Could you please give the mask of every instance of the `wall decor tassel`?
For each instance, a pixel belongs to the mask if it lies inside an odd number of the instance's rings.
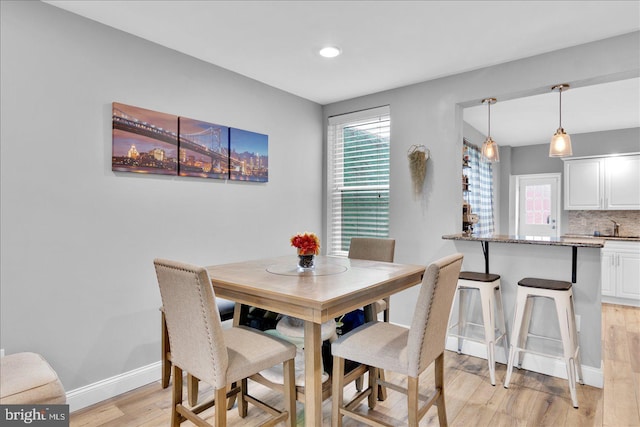
[[[409,168],[413,185],[414,196],[421,195],[426,174],[426,163],[430,156],[430,151],[423,145],[412,145],[408,151]]]

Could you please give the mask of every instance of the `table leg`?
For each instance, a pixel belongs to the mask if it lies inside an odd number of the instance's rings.
[[[310,427],[322,426],[322,370],[321,355],[322,351],[321,332],[321,324],[305,320],[304,327],[305,380],[305,426]]]

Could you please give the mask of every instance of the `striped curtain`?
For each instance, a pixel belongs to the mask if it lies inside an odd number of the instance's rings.
[[[479,219],[478,223],[473,226],[473,234],[492,234],[495,230],[494,226],[493,189],[493,179],[492,164],[484,160],[478,147],[464,140],[464,144],[470,157],[469,162],[469,168],[465,168],[464,172],[469,178],[469,191],[465,193],[467,202],[471,205],[471,212],[478,215]]]

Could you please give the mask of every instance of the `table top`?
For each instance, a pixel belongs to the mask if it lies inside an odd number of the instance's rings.
[[[323,322],[413,286],[421,282],[425,266],[371,261],[328,256],[316,256],[316,271],[296,272],[297,256],[293,255],[212,266],[207,267],[208,272],[217,296],[319,323]]]

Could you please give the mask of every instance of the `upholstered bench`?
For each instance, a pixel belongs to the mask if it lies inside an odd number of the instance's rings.
[[[10,354],[0,359],[0,404],[66,404],[66,397],[64,389],[55,371],[41,355],[29,352]]]

